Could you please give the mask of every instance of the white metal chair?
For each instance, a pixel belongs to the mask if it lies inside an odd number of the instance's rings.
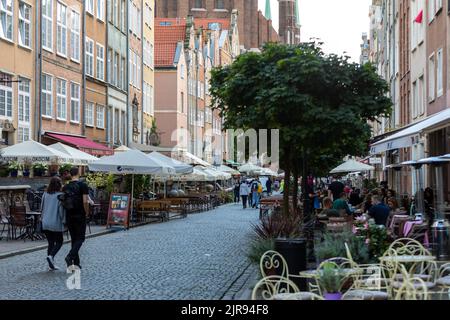
[[[268,276],[260,280],[255,286],[252,292],[252,300],[322,300],[324,299],[320,296],[310,292],[301,292],[295,284],[295,283],[288,279],[284,277],[276,276]]]

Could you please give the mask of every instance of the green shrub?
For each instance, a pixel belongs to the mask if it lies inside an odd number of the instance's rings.
[[[315,252],[316,256],[319,261],[324,261],[324,260],[336,257],[347,257],[347,251],[346,253],[345,243],[347,243],[351,254],[354,261],[361,264],[368,263],[369,261],[369,251],[364,238],[356,237],[353,233],[349,231],[344,232],[335,234],[327,233],[324,236],[324,240],[320,244],[315,247]]]
[[[251,242],[250,247],[247,256],[251,262],[258,265],[262,256],[265,252],[270,250],[274,250],[275,246],[275,242],[274,239],[255,239]]]

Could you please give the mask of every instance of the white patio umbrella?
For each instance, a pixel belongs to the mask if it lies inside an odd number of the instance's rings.
[[[234,169],[224,165],[221,165],[215,169],[218,170],[218,171],[228,173],[232,175],[239,175],[240,173],[240,172]]]
[[[158,152],[153,152],[147,155],[150,159],[151,159],[159,161],[164,163],[174,168],[175,168],[176,174],[188,174],[193,172],[193,166],[171,158],[164,155]]]
[[[357,161],[353,159],[350,159],[337,167],[329,172],[333,174],[336,173],[346,173],[364,171],[371,171],[375,169],[374,167]]]
[[[87,164],[98,160],[98,158],[91,155],[87,153],[69,146],[59,142],[49,146],[51,148],[60,152],[64,153],[74,161],[74,164],[79,165],[87,165]]]
[[[261,175],[265,176],[269,176],[274,177],[278,176],[278,173],[277,173],[271,169],[269,168],[262,168],[262,170],[260,172]]]
[[[206,181],[214,181],[215,178],[213,176],[209,175],[202,170],[198,167],[194,167],[192,173],[183,175],[181,177],[182,180],[187,181],[199,182]]]
[[[16,161],[22,163],[38,163],[55,164],[63,162],[73,163],[73,159],[66,154],[42,144],[32,140],[31,140],[20,143],[5,148],[0,151],[0,159],[7,162]]]
[[[262,170],[263,168],[260,167],[250,163],[248,163],[243,165],[238,168],[239,172],[248,174],[250,173],[254,173],[259,174]]]
[[[137,174],[168,175],[177,173],[176,172],[175,168],[166,165],[161,162],[151,159],[143,152],[136,150],[131,150],[117,153],[115,155],[103,157],[96,161],[88,165],[91,171],[106,172],[117,174],[132,174],[132,206],[133,208],[134,180],[134,175]]]
[[[211,165],[211,164],[190,153],[188,152],[187,152],[184,154],[187,159],[188,159],[189,163],[196,165],[200,165],[206,167],[210,167]]]
[[[114,149],[115,154],[117,152],[123,152],[131,150],[130,148],[124,145],[122,145]]]

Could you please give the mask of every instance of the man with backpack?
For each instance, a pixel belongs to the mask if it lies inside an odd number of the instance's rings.
[[[61,201],[66,210],[66,222],[71,238],[71,249],[65,260],[68,267],[71,265],[76,265],[81,269],[79,254],[79,251],[85,239],[86,225],[86,219],[89,212],[89,189],[86,183],[79,180],[79,167],[73,167],[70,171],[71,181],[63,187],[64,196]]]

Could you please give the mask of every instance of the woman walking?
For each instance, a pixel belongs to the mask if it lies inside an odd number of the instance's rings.
[[[65,212],[58,198],[58,195],[62,194],[62,180],[58,177],[52,177],[46,192],[44,193],[41,204],[42,220],[42,228],[48,242],[47,260],[50,270],[58,270],[59,268],[55,265],[54,258],[62,246],[63,242],[63,235],[65,220]]]

